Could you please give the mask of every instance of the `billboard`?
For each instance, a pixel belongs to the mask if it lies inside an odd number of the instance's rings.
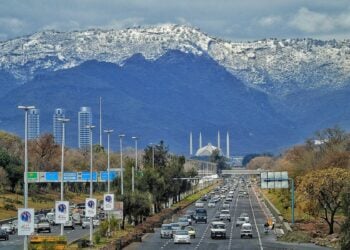
[[[286,172],[262,172],[260,176],[261,178],[261,188],[264,189],[284,188],[288,188],[289,187],[288,182],[288,172],[284,171]]]
[[[30,235],[34,233],[34,209],[26,208],[28,209],[23,208],[19,208],[18,211],[18,235]]]
[[[55,223],[58,224],[63,224],[69,220],[69,202],[67,201],[56,201],[55,204]]]
[[[97,202],[97,200],[92,198],[86,198],[86,202],[85,206],[86,212],[86,217],[92,217],[96,216]]]
[[[110,211],[114,209],[114,194],[104,194],[103,207],[105,211]]]

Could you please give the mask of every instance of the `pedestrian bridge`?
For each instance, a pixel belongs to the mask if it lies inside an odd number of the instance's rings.
[[[266,170],[250,170],[243,168],[235,168],[237,169],[227,170],[222,170],[222,175],[259,175],[263,172],[266,172]]]

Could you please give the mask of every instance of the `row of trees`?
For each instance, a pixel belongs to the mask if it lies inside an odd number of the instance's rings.
[[[168,147],[161,141],[158,145],[152,146],[147,146],[141,156],[141,160],[138,164],[139,168],[135,172],[135,192],[132,192],[131,181],[132,177],[132,168],[135,164],[134,152],[124,152],[123,166],[125,170],[124,175],[124,195],[120,196],[120,179],[116,179],[112,184],[112,189],[116,192],[118,199],[124,201],[124,211],[123,226],[126,218],[136,224],[142,221],[144,217],[149,215],[153,206],[154,212],[158,212],[164,207],[168,205],[169,199],[176,203],[179,199],[180,194],[191,189],[191,181],[185,178],[195,177],[197,173],[195,169],[185,172],[184,168],[185,160],[184,156],[179,156],[169,153]],[[24,153],[23,141],[17,136],[0,131],[0,187],[4,190],[14,192],[23,189],[23,163],[22,161]],[[45,134],[35,140],[31,140],[28,145],[29,165],[29,171],[60,171],[61,150],[60,145],[55,144],[52,134]],[[68,147],[65,151],[65,171],[87,171],[90,167],[90,154],[89,150],[68,149]],[[107,162],[107,153],[99,144],[93,147],[93,162],[95,171],[106,170]],[[71,192],[89,193],[89,183],[68,183],[64,186]],[[36,192],[41,189],[58,191],[60,187],[57,183],[46,184],[45,182],[40,184],[31,184],[31,191]],[[111,153],[111,167],[118,168],[120,165],[120,155],[116,153]],[[106,183],[94,183],[94,191],[106,191]]]
[[[288,171],[289,176],[294,178],[297,198],[297,206],[303,211],[310,216],[323,219],[329,227],[329,234],[334,233],[334,224],[339,222],[336,215],[344,215],[346,220],[344,225],[349,225],[350,169],[350,134],[337,127],[324,130],[316,133],[314,137],[307,140],[304,144],[293,147],[277,157],[263,156],[252,159],[247,166],[250,169],[256,169],[260,168],[275,171]],[[288,208],[290,199],[288,190],[279,190],[280,195],[285,202],[285,207]],[[342,233],[349,235],[349,227],[343,226]]]

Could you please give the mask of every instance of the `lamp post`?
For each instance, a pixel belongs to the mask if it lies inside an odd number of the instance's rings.
[[[92,172],[93,166],[93,149],[92,132],[93,128],[95,128],[95,126],[93,125],[89,125],[85,127],[88,128],[90,132],[89,135],[90,133],[90,198],[92,198],[93,194],[93,170]],[[93,219],[94,218],[90,217],[90,238],[89,236],[90,243],[92,246],[93,238]]]
[[[69,123],[69,119],[65,118],[58,118],[56,119],[62,123],[62,145],[61,162],[61,201],[65,200],[64,199],[64,156],[65,138],[65,125],[68,121]],[[63,237],[64,231],[64,224],[61,224],[61,233],[60,233]]]
[[[152,148],[152,164],[153,170],[155,166],[154,153],[154,146],[156,146],[152,143],[150,143],[150,144]]]
[[[28,181],[27,177],[28,169],[28,111],[32,109],[35,109],[35,106],[18,106],[18,109],[21,109],[25,111],[25,157],[24,155],[25,160],[24,179],[24,207],[27,208],[28,208]],[[28,236],[25,236],[24,239],[24,250],[27,250],[28,248]]]
[[[123,161],[122,146],[122,140],[124,136],[125,138],[125,134],[119,134],[120,142],[120,159],[121,163],[120,161],[121,167],[121,195],[125,194],[124,193],[124,189],[123,176]]]
[[[137,147],[138,137],[134,136],[131,138],[135,140],[135,167],[134,169],[134,165],[132,168],[132,192],[134,192],[134,184],[135,186],[134,179],[134,175],[135,169],[136,168],[137,171],[138,167],[138,156]]]
[[[107,133],[107,166],[108,164],[107,169],[108,178],[107,181],[107,192],[109,195],[110,191],[110,134],[115,130],[109,129],[103,131],[106,133]],[[108,211],[108,237],[110,234],[110,211]]]

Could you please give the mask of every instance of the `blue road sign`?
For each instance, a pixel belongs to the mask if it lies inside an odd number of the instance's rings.
[[[84,181],[90,181],[90,172],[81,172],[81,180]],[[97,181],[97,174],[98,173],[94,172],[92,174],[92,179],[93,181]]]
[[[58,172],[47,172],[46,171],[45,176],[46,181],[53,182],[57,181],[58,183],[59,179],[59,175]]]
[[[64,172],[63,180],[67,182],[76,182],[77,180],[77,172]]]
[[[100,173],[100,177],[101,181],[108,181],[108,171],[101,171]],[[115,171],[110,171],[110,181],[113,181],[117,176],[117,172]]]

